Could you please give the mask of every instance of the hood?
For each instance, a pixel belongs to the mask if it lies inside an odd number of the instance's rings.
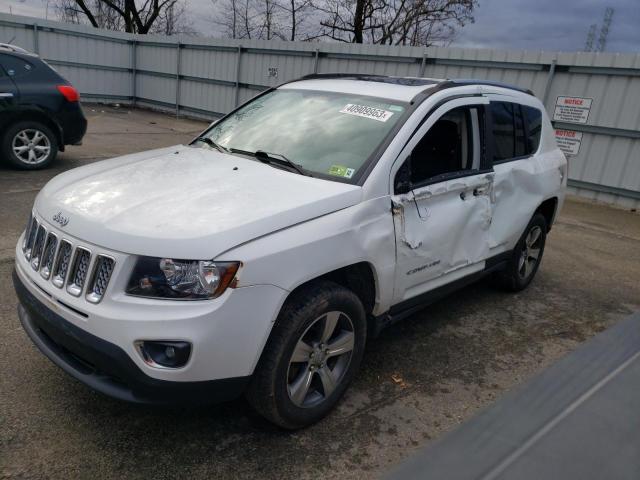
[[[100,162],[66,172],[56,177],[45,186],[36,199],[36,211],[47,221],[60,228],[52,219],[59,213],[69,220],[61,229],[70,235],[109,249],[132,254],[189,259],[211,259],[237,245],[281,229],[354,205],[362,199],[361,187],[294,174],[250,159],[197,148],[175,146]]]

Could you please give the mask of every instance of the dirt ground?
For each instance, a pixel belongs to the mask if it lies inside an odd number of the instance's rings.
[[[293,478],[356,479],[377,476],[424,444],[432,441],[592,336],[640,307],[640,214],[569,199],[551,233],[539,274],[526,292],[505,294],[484,283],[474,284],[389,329],[369,345],[360,374],[340,405],[327,419],[303,431],[291,433],[275,429],[253,414],[243,400],[205,408],[165,409],[129,405],[98,395],[64,373],[38,352],[19,325],[11,278],[14,247],[37,192],[53,175],[75,166],[125,153],[186,142],[202,130],[206,124],[145,111],[86,106],[90,129],[81,147],[69,147],[52,168],[38,172],[20,172],[0,167],[0,468],[0,478],[263,478]]]

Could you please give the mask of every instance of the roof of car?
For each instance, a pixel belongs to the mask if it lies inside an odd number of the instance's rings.
[[[532,95],[531,91],[515,86],[498,82],[476,79],[440,79],[416,77],[404,77],[347,73],[336,73],[334,74],[314,74],[305,76],[300,79],[285,84],[279,88],[329,91],[378,97],[399,101],[410,102],[420,93],[467,85],[484,85],[504,88]]]

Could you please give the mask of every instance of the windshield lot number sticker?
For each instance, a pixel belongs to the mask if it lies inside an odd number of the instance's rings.
[[[368,106],[352,104],[347,104],[344,108],[340,110],[340,113],[343,113],[362,117],[383,122],[386,122],[393,114],[393,112]]]
[[[329,170],[329,174],[346,178],[351,179],[354,173],[355,173],[355,169],[339,165],[332,165]]]

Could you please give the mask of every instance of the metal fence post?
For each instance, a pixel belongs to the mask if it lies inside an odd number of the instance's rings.
[[[314,68],[313,73],[316,74],[318,73],[319,59],[319,49],[316,49],[315,52],[314,64]]]
[[[133,40],[131,44],[131,60],[132,82],[131,88],[132,96],[132,105],[135,106],[137,98],[137,41]]]
[[[179,116],[180,100],[180,80],[181,58],[182,43],[178,40],[177,47],[176,70],[176,77],[175,100],[175,113],[177,118]]]
[[[543,94],[542,103],[546,106],[548,98],[550,92],[550,88],[554,77],[557,61],[557,59],[553,59],[550,65],[549,71],[545,85]]]
[[[240,44],[237,48],[237,62],[236,66],[235,89],[235,95],[234,106],[238,107],[239,101],[240,76],[241,70],[241,61],[242,47]]]
[[[421,62],[419,70],[419,77],[423,77],[425,73],[426,66],[427,54],[425,53],[423,53]]]
[[[33,27],[33,37],[34,49],[34,53],[39,54],[39,47],[38,28],[38,24],[34,22]]]

